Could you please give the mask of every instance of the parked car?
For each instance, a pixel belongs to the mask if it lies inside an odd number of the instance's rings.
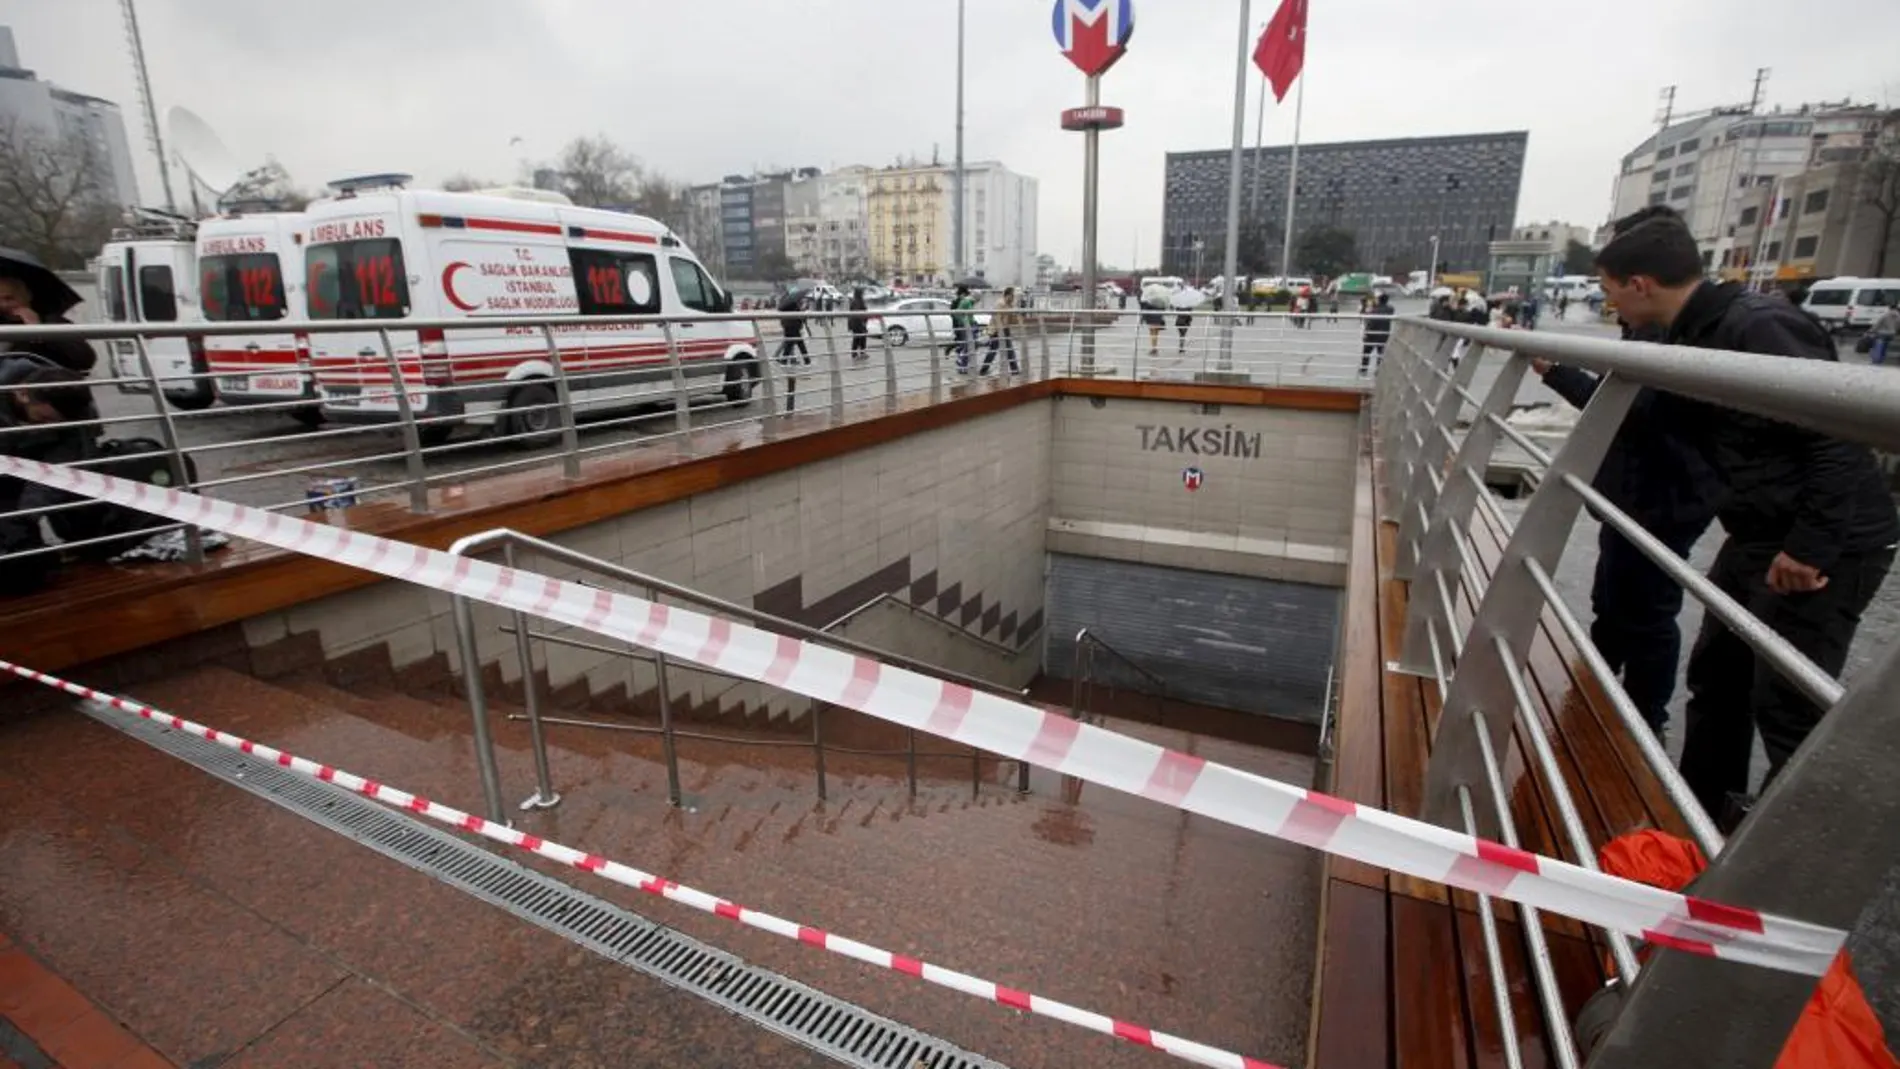
[[[904,346],[913,338],[927,341],[933,334],[938,344],[949,345],[954,339],[950,301],[942,298],[911,298],[894,302],[879,309],[870,326],[872,334],[880,334],[894,346]],[[974,312],[973,316],[980,329],[986,329],[991,321],[987,312]]]

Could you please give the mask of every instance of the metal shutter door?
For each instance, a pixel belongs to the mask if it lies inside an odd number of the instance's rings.
[[[1165,681],[1173,698],[1212,706],[1316,724],[1334,654],[1341,593],[1333,588],[1057,554],[1050,555],[1044,672],[1063,680],[1072,677],[1076,634],[1084,627]],[[1106,656],[1096,656],[1097,677],[1133,687],[1142,680]]]

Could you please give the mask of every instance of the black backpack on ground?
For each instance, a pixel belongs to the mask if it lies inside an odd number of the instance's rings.
[[[80,547],[73,552],[85,560],[105,560],[135,547],[172,521],[111,503],[102,503],[52,514],[48,521],[62,542],[81,542],[104,538],[110,540]],[[88,469],[102,474],[164,488],[175,487],[170,460],[163,444],[151,438],[107,439],[94,445]],[[198,473],[190,456],[184,458],[188,480],[195,482]]]

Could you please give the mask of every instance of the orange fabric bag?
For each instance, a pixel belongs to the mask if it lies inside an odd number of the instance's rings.
[[[1887,1048],[1882,1027],[1853,974],[1849,955],[1843,950],[1817,987],[1777,1061],[1777,1069],[1900,1069],[1900,1062]],[[1672,891],[1680,891],[1706,868],[1707,862],[1694,843],[1659,831],[1647,830],[1622,836],[1602,846],[1598,859],[1605,872]],[[1644,948],[1639,956],[1646,959],[1651,948]]]

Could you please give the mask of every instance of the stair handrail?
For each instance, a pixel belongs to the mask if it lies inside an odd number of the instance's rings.
[[[1041,633],[1041,627],[1018,645],[1013,647],[984,637],[926,609],[906,601],[888,591],[877,595],[825,625],[821,630],[830,634],[881,604],[890,603],[946,629],[954,636],[966,639],[1011,658],[1019,656],[1030,647]]]
[[[700,592],[667,580],[598,558],[509,528],[498,528],[461,538],[448,549],[449,554],[463,556],[512,543],[600,575],[644,587],[653,593],[703,606],[721,614],[737,616],[766,629],[847,650],[901,667],[1017,701],[1022,692],[967,674],[955,672],[779,616]]]
[[[765,629],[825,645],[1015,701],[1022,700],[1027,693],[889,651],[705,593],[508,528],[496,528],[459,539],[446,551],[453,556],[466,556],[500,547],[507,565],[513,568],[519,547],[601,576],[642,587],[653,601],[663,596],[744,620]],[[467,696],[473,717],[478,764],[491,819],[501,820],[499,771],[487,726],[489,715],[470,601],[455,594],[451,606]],[[532,630],[524,614],[516,611],[504,631],[514,634],[522,678],[523,696],[537,778],[537,793],[520,804],[522,810],[554,807],[561,799],[553,789],[531,649],[532,640],[562,642],[561,638]],[[670,659],[655,649],[640,657],[656,665],[663,755],[668,777],[668,801],[679,807],[682,797],[667,676]],[[821,705],[813,700],[810,709],[819,798],[827,797]],[[905,751],[910,792],[916,794],[918,749],[915,729],[907,729]],[[1018,766],[1018,791],[1029,791],[1028,763],[1011,758]],[[972,750],[973,775],[980,777],[981,752]]]
[[[1087,712],[1085,695],[1092,692],[1094,684],[1094,651],[1098,649],[1106,652],[1148,680],[1154,688],[1148,695],[1156,700],[1157,724],[1165,717],[1168,687],[1158,675],[1140,665],[1088,628],[1083,626],[1076,635],[1072,675],[1072,692],[1071,717],[1080,721]]]

